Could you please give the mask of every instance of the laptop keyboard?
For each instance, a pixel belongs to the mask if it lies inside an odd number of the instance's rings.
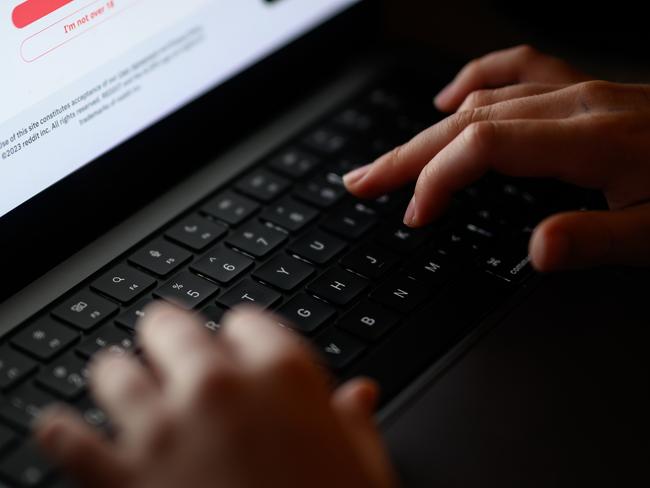
[[[360,374],[376,378],[383,387],[384,402],[391,399],[428,366],[463,339],[482,318],[505,302],[531,275],[526,244],[537,221],[558,210],[579,208],[592,204],[592,195],[554,183],[516,180],[490,175],[457,195],[446,217],[422,230],[408,229],[401,221],[413,188],[407,188],[374,201],[361,201],[346,194],[341,175],[368,162],[441,118],[431,106],[432,85],[420,89],[390,81],[371,87],[229,183],[215,189],[215,193],[10,334],[0,344],[0,486],[63,486],[29,440],[30,426],[44,406],[62,400],[77,408],[89,425],[106,429],[107,417],[88,397],[86,364],[99,350],[133,351],[136,324],[153,300],[164,300],[201,315],[205,327],[217,334],[225,311],[240,304],[254,304],[277,312],[286,324],[309,338],[335,376],[342,380]]]

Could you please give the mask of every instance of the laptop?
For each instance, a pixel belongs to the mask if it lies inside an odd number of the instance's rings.
[[[29,440],[29,426],[44,406],[58,400],[71,404],[94,428],[105,429],[108,419],[87,395],[85,366],[103,348],[131,352],[138,320],[153,300],[164,300],[201,315],[206,328],[218,334],[223,313],[240,303],[253,303],[276,312],[284,322],[308,338],[338,381],[362,374],[377,379],[383,390],[378,420],[406,486],[563,486],[612,484],[635,474],[630,453],[642,453],[644,442],[629,429],[647,394],[647,351],[646,319],[641,319],[643,271],[611,269],[549,277],[535,276],[528,260],[527,241],[536,222],[555,211],[602,206],[599,196],[549,181],[521,181],[490,175],[458,194],[445,217],[426,228],[412,231],[401,223],[412,187],[372,201],[360,201],[345,193],[341,175],[366,163],[444,117],[433,108],[431,98],[458,68],[429,53],[426,67],[405,61],[414,51],[394,53],[382,34],[378,3],[359,0],[276,0],[155,2],[151,0],[16,0],[0,5],[0,50],[3,62],[0,105],[0,486],[66,486]]]

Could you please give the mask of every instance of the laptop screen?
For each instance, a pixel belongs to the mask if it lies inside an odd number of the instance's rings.
[[[0,81],[0,218],[42,191],[184,105],[222,83],[358,1],[352,0],[11,0],[0,2],[0,58],[2,62]]]

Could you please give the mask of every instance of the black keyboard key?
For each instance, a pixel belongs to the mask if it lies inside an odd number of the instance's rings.
[[[254,265],[254,261],[240,253],[231,250],[224,247],[217,247],[209,252],[197,262],[192,265],[192,269],[198,273],[210,279],[226,284],[232,282]]]
[[[406,138],[402,138],[397,133],[391,134],[375,135],[367,142],[367,149],[373,160],[387,153],[406,140]]]
[[[311,172],[321,164],[321,159],[296,148],[289,148],[271,160],[269,167],[278,172],[286,176],[296,179],[301,178]]]
[[[223,225],[211,221],[198,215],[193,215],[184,219],[166,232],[166,237],[197,252],[205,249],[224,236],[227,232],[227,228]]]
[[[77,348],[77,352],[86,358],[90,358],[98,352],[104,350],[109,350],[114,353],[123,353],[132,352],[135,348],[134,340],[131,333],[117,327],[111,325],[103,327],[81,343]]]
[[[116,304],[95,294],[90,291],[84,291],[71,297],[53,310],[53,316],[82,330],[90,330],[97,326],[113,315],[118,312],[119,308]]]
[[[481,242],[486,242],[490,240],[495,239],[499,236],[500,229],[495,226],[490,225],[486,222],[478,222],[474,221],[464,225],[463,231],[467,233],[470,239]]]
[[[310,277],[316,271],[313,267],[303,262],[289,256],[281,254],[277,256],[269,261],[252,274],[254,278],[287,292],[295,289]]]
[[[321,224],[324,229],[346,239],[353,240],[359,239],[377,224],[378,220],[375,211],[360,203],[356,205],[350,205],[338,210],[325,218]]]
[[[401,221],[406,211],[408,205],[413,194],[413,191],[403,190],[398,192],[384,195],[369,203],[374,208],[380,213],[393,216]]]
[[[402,96],[398,95],[392,90],[388,88],[376,88],[369,94],[367,98],[372,107],[378,109],[392,112],[396,112],[398,111],[403,112],[405,103]]]
[[[348,173],[365,165],[372,161],[367,154],[346,153],[346,154],[339,158],[337,158],[327,166],[328,171],[342,178]]]
[[[17,441],[17,436],[12,430],[7,427],[0,425],[0,453],[4,451],[11,446]]]
[[[320,208],[328,208],[339,202],[348,193],[342,182],[341,177],[333,173],[328,173],[319,176],[305,183],[298,185],[294,192],[296,197],[308,203]]]
[[[362,342],[346,333],[335,328],[331,328],[315,339],[315,345],[329,367],[334,370],[339,370],[345,368],[364,351],[365,346]]]
[[[330,128],[321,128],[313,131],[304,138],[304,143],[311,148],[327,155],[335,154],[343,149],[349,142],[349,138],[341,132]]]
[[[211,282],[204,279],[187,271],[184,271],[177,275],[157,290],[155,291],[154,295],[173,304],[185,309],[193,309],[198,307],[210,297],[214,295],[219,291],[219,287]]]
[[[192,258],[192,254],[185,250],[160,238],[142,248],[129,258],[129,262],[157,275],[163,277],[168,275],[176,270]]]
[[[76,355],[71,353],[56,360],[41,371],[36,378],[38,385],[43,388],[66,400],[71,400],[78,396],[85,390],[88,377],[86,362],[82,360]]]
[[[43,317],[25,328],[12,338],[11,344],[21,349],[25,352],[42,360],[48,360],[60,353],[72,344],[80,336],[77,332],[70,328],[59,323],[48,317]]]
[[[138,322],[146,316],[146,308],[156,301],[153,299],[148,297],[140,300],[121,315],[117,317],[116,321],[119,325],[127,328],[131,330],[135,330]]]
[[[510,246],[504,245],[485,254],[481,259],[480,264],[484,270],[501,278],[508,282],[517,283],[521,281],[532,274],[533,270],[530,257],[525,243],[523,246]]]
[[[334,268],[327,271],[308,286],[307,290],[317,296],[333,304],[343,306],[348,304],[357,298],[367,287],[368,283],[365,279],[339,268]]]
[[[0,405],[0,419],[24,433],[30,432],[33,423],[45,407],[55,402],[54,398],[47,393],[28,384],[26,384],[6,396]]]
[[[495,231],[483,225],[478,225],[471,223],[457,226],[446,231],[436,238],[436,244],[449,255],[460,259],[464,259],[470,257],[477,258],[481,252],[486,252],[496,244],[497,240],[497,235]]]
[[[406,140],[415,136],[429,127],[436,121],[436,117],[431,117],[431,114],[426,114],[426,116],[422,118],[414,117],[403,113],[396,118],[395,122],[401,138]]]
[[[395,255],[378,246],[371,244],[366,244],[351,252],[340,261],[341,266],[356,273],[371,279],[376,279],[381,277],[397,263],[398,259]]]
[[[227,191],[214,198],[203,207],[201,210],[209,215],[229,224],[235,226],[239,224],[255,213],[259,209],[259,205],[254,201],[230,191]]]
[[[450,257],[459,262],[466,262],[471,259],[479,256],[480,247],[477,243],[472,241],[467,234],[461,230],[456,229],[454,230],[447,230],[436,237],[435,242],[436,247],[442,254]]]
[[[201,313],[201,319],[203,323],[204,327],[213,332],[217,332],[222,326],[222,322],[223,318],[226,313],[226,309],[222,307],[214,305],[211,305],[203,310]]]
[[[423,303],[430,295],[429,290],[420,283],[408,277],[401,276],[395,279],[391,279],[375,290],[371,295],[373,300],[386,306],[404,313],[410,312]]]
[[[277,198],[289,188],[290,184],[289,180],[281,177],[262,169],[258,169],[241,179],[236,185],[236,189],[242,193],[250,197],[263,202],[269,202]]]
[[[375,303],[368,300],[364,300],[357,305],[339,321],[338,326],[350,333],[367,341],[375,341],[379,339],[399,323],[399,316],[396,314]]]
[[[302,204],[291,198],[286,198],[280,202],[267,208],[260,216],[262,220],[267,221],[284,229],[290,232],[297,232],[313,221],[318,215],[318,211],[306,205]]]
[[[334,122],[341,127],[350,131],[361,133],[367,133],[374,125],[372,115],[362,109],[353,107],[346,109],[334,117]]]
[[[284,233],[272,228],[256,222],[251,222],[232,234],[227,240],[227,244],[257,258],[261,258],[266,256],[278,248],[283,243],[287,240],[287,235]]]
[[[310,334],[315,332],[333,318],[337,311],[334,308],[322,301],[312,297],[304,293],[300,293],[279,308],[277,312],[288,321],[282,324],[283,325],[299,331],[306,334]]]
[[[40,486],[48,479],[53,472],[53,468],[45,459],[40,452],[38,447],[30,443],[26,443],[13,452],[0,463],[0,476],[7,480],[15,486],[28,488]]]
[[[429,229],[413,229],[401,224],[396,226],[391,225],[379,231],[377,238],[378,242],[395,252],[402,254],[408,254],[414,251],[423,244],[430,238],[432,233]]]
[[[282,298],[281,294],[267,287],[257,283],[251,280],[247,279],[238,284],[218,299],[218,302],[226,307],[231,308],[235,307],[239,305],[252,304],[256,305],[262,308],[270,308]]]
[[[314,230],[300,238],[289,247],[289,252],[301,258],[313,263],[321,265],[326,264],[342,252],[346,247],[346,242],[320,230]]]
[[[20,353],[5,346],[0,349],[0,390],[8,389],[25,378],[36,369],[37,363]]]
[[[129,266],[122,264],[105,274],[93,283],[91,287],[95,290],[112,298],[122,303],[128,303],[134,300],[151,288],[156,284],[156,280],[148,275]]]
[[[448,257],[441,254],[434,249],[428,249],[406,265],[405,269],[408,276],[418,281],[421,281],[433,286],[439,286],[445,284],[459,270]]]

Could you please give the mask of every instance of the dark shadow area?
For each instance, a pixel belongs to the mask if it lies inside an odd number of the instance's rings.
[[[641,13],[639,5],[631,2],[613,2],[605,4],[588,4],[555,0],[540,2],[518,2],[502,0],[466,0],[461,2],[410,0],[385,0],[385,12],[390,31],[403,43],[424,43],[439,52],[466,59],[482,55],[493,50],[527,42],[545,51],[562,57],[600,78],[623,81],[650,81],[650,68],[645,54],[650,37],[646,17]]]

